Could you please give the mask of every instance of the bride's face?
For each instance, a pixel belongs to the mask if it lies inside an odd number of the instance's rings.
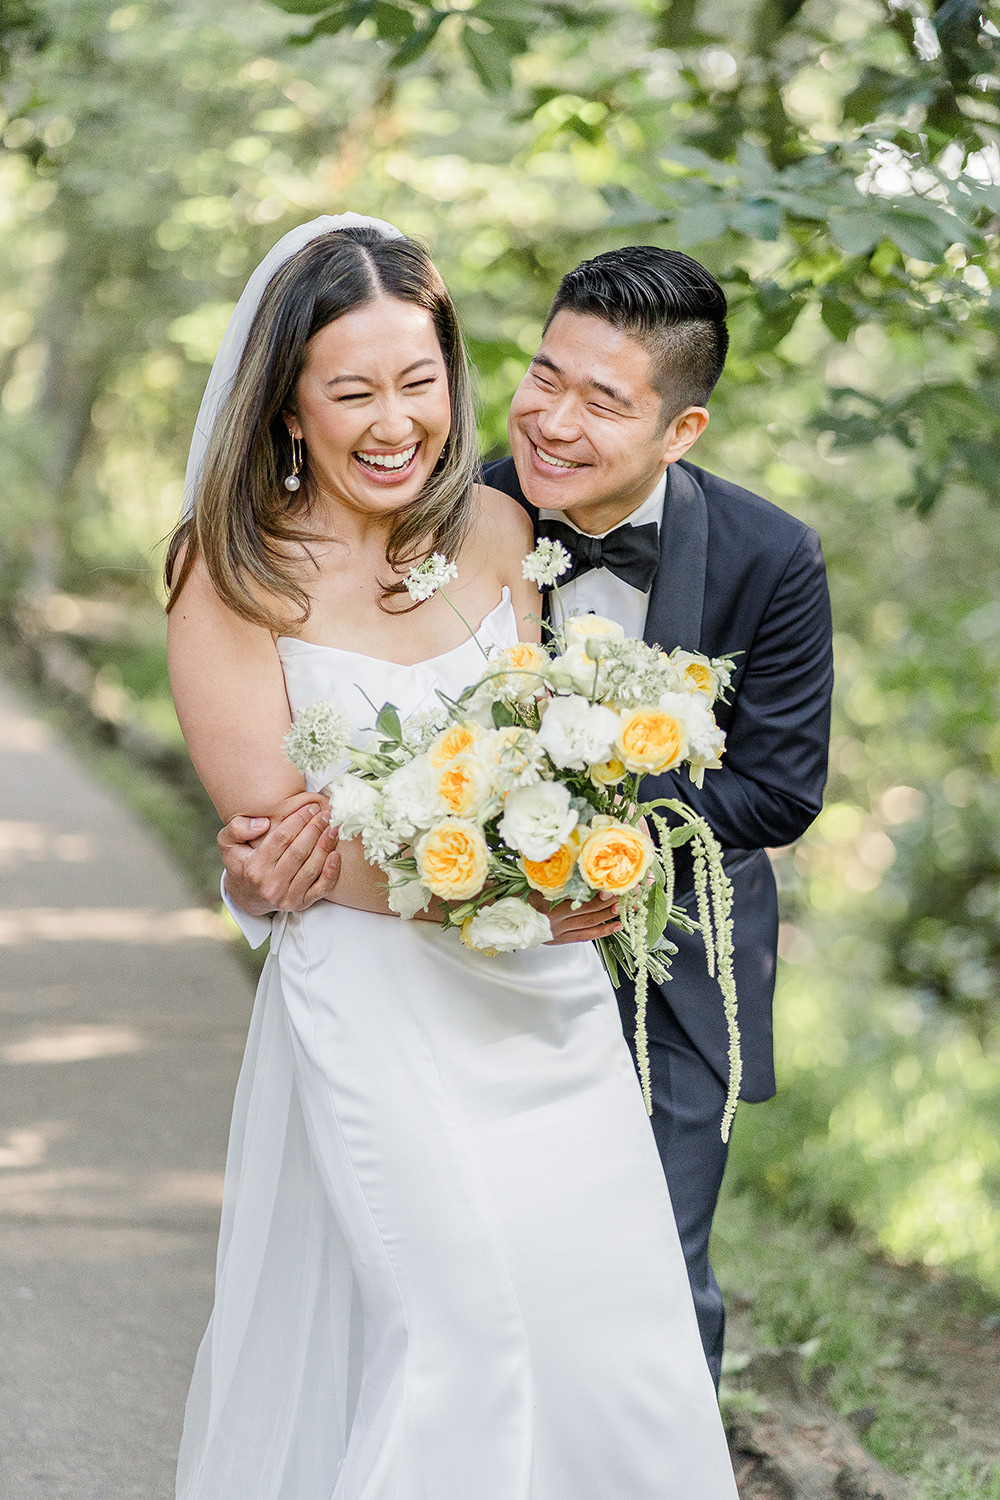
[[[306,468],[323,493],[365,514],[390,513],[414,500],[430,476],[447,440],[451,419],[447,371],[430,313],[416,305],[383,295],[378,300],[341,317],[315,335],[307,345],[306,362],[295,392],[295,406],[284,414],[291,434],[304,439]]]

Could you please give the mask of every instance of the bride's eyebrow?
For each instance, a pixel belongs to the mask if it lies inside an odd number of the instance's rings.
[[[327,387],[346,382],[362,383],[371,384],[370,377],[359,374],[346,374],[329,379],[326,383]],[[399,372],[398,378],[402,379],[420,367],[428,365],[435,369],[438,363],[433,358],[427,357],[416,361]]]

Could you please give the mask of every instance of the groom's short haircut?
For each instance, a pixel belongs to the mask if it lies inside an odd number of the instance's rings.
[[[651,358],[651,383],[661,398],[663,427],[688,405],[705,406],[722,371],[728,347],[727,302],[721,286],[703,265],[682,253],[643,244],[610,251],[582,263],[564,276],[548,314],[545,331],[560,310],[600,317],[642,344]]]

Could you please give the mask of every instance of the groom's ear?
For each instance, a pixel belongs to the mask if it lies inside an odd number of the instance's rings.
[[[702,406],[689,406],[676,415],[667,426],[662,438],[661,459],[664,464],[670,464],[683,457],[705,430],[709,421],[709,412]]]

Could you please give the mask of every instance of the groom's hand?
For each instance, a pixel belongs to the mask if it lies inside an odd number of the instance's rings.
[[[326,809],[314,796],[303,794],[291,811],[276,819],[236,816],[220,830],[217,841],[226,871],[226,890],[232,902],[249,915],[260,917],[279,911],[302,912],[331,894],[341,871],[337,832],[329,827]]]
[[[539,896],[536,908],[548,914],[553,934],[551,941],[552,945],[595,940],[610,936],[622,928],[618,915],[618,898],[610,895],[599,895],[574,909],[571,901],[563,901],[552,907]]]

